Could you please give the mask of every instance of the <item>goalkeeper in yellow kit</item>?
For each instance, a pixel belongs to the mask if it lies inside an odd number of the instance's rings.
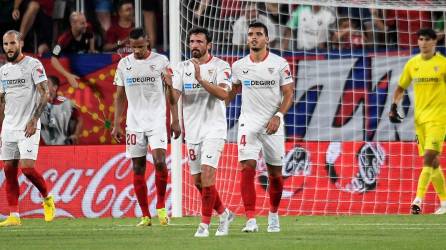
[[[414,84],[415,105],[414,109],[415,125],[419,154],[424,157],[423,167],[419,177],[416,196],[411,206],[411,214],[417,214],[421,213],[421,204],[427,190],[428,185],[432,181],[434,187],[441,201],[441,206],[434,214],[446,214],[446,196],[445,179],[439,163],[439,156],[442,151],[443,143],[446,133],[446,58],[442,55],[436,52],[437,37],[435,31],[431,29],[422,29],[418,31],[418,45],[421,52],[412,58],[406,63],[397,88],[394,93],[392,106],[389,115],[390,121],[394,123],[399,123],[403,120],[397,110],[397,105],[402,98],[405,89],[412,83]]]

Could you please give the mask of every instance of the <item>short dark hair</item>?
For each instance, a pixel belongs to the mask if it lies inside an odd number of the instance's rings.
[[[49,75],[48,77],[47,75],[48,80],[51,80],[52,83],[58,87],[60,86],[60,81],[58,77],[53,75]]]
[[[266,25],[260,22],[254,22],[250,24],[249,24],[248,28],[263,28],[265,33],[265,36],[268,37],[268,30]]]
[[[194,27],[188,31],[188,38],[187,40],[189,41],[191,35],[194,34],[204,34],[206,38],[208,44],[212,42],[212,37],[209,32],[206,28],[198,27]]]
[[[422,36],[430,38],[435,40],[437,39],[437,35],[435,31],[433,29],[429,28],[423,28],[421,29],[417,32],[417,36],[420,37]]]
[[[117,6],[118,10],[124,5],[126,4],[130,4],[134,5],[134,0],[122,0],[118,2]]]
[[[140,28],[135,28],[130,32],[129,37],[130,39],[134,39],[134,40],[138,39],[142,37],[142,38],[146,38],[147,36],[147,35],[144,29],[139,27]]]

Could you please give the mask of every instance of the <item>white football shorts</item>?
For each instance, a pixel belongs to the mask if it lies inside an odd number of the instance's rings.
[[[278,135],[274,134],[270,135],[263,133],[253,132],[239,127],[237,145],[238,143],[238,161],[251,160],[258,160],[260,151],[262,151],[265,161],[267,164],[275,166],[282,166],[285,153],[284,135]]]
[[[219,160],[225,144],[225,139],[206,139],[202,142],[197,144],[187,143],[187,152],[189,161],[190,171],[191,175],[193,175],[201,173],[201,165],[207,165],[217,169]]]
[[[6,130],[2,131],[1,139],[0,152],[1,150],[0,156],[1,160],[26,159],[36,160],[37,158],[39,146],[40,136],[40,129],[37,129],[35,134],[30,137],[29,138],[25,137],[25,132],[20,130]]]
[[[144,132],[138,132],[126,131],[126,156],[129,158],[136,158],[146,156],[149,145],[151,150],[157,149],[159,148],[167,150],[167,133],[165,132],[158,133]]]

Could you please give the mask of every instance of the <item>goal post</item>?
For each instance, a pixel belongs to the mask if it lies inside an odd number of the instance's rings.
[[[181,135],[179,138],[171,140],[171,175],[172,195],[171,193],[172,201],[172,217],[182,217],[182,186],[183,180],[182,171],[182,144],[183,138]],[[180,0],[169,0],[169,30],[170,52],[169,56],[171,64],[175,65],[181,61],[181,51],[180,44],[181,46],[180,25]],[[181,110],[181,102],[178,102],[179,110]],[[181,121],[181,112],[179,112],[179,117]]]

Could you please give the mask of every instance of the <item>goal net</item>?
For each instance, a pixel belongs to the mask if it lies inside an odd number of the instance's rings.
[[[412,88],[407,90],[402,101],[402,111],[406,117],[403,123],[396,125],[389,122],[388,115],[392,96],[405,63],[412,55],[418,53],[416,32],[422,27],[433,27],[438,33],[438,51],[444,52],[444,41],[446,1],[410,0],[335,0],[313,1],[308,0],[254,1],[219,0],[180,0],[181,60],[190,58],[186,36],[188,30],[195,26],[205,27],[211,31],[213,38],[212,54],[226,60],[231,63],[247,54],[246,39],[247,25],[255,20],[263,22],[268,26],[271,51],[286,58],[291,66],[296,88],[293,105],[285,117],[286,129],[286,156],[283,163],[283,174],[286,179],[280,210],[282,215],[316,214],[404,214],[409,212],[410,204],[415,195],[418,177],[422,166],[422,159],[418,156],[413,123],[414,96]],[[232,210],[240,214],[244,212],[240,192],[240,171],[238,166],[236,141],[238,118],[240,113],[241,97],[237,96],[227,107],[228,139],[217,173],[217,188],[224,203]],[[187,163],[183,164],[183,215],[199,215],[201,210],[201,199],[193,184]],[[268,186],[265,162],[260,154],[258,161],[256,183],[257,199],[256,210],[259,215],[266,215],[269,209]],[[423,204],[423,212],[432,212],[440,205],[431,186]],[[183,160],[187,159],[186,150],[183,150]],[[441,157],[443,167],[446,160]]]

